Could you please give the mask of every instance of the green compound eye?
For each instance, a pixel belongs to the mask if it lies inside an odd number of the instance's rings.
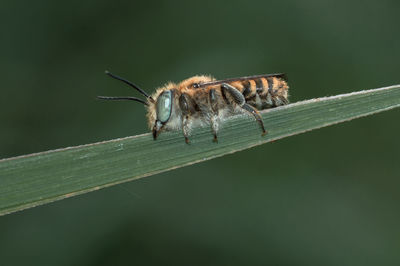
[[[171,114],[172,108],[172,93],[170,90],[166,90],[168,91],[165,91],[158,97],[157,102],[156,108],[157,120],[158,120],[162,123],[166,123],[169,119]]]

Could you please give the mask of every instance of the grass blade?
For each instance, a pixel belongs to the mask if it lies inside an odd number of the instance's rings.
[[[181,132],[163,133],[157,141],[153,141],[150,134],[146,134],[103,142],[45,152],[0,160],[0,215],[3,215],[57,200],[92,191],[109,186],[181,167],[245,149],[274,140],[394,108],[400,106],[400,84],[389,87],[309,100],[261,112],[269,134],[262,138],[256,122],[243,116],[237,116],[224,123],[219,136],[219,144],[212,143],[212,136],[208,128],[199,128],[192,137],[190,145],[185,144]]]

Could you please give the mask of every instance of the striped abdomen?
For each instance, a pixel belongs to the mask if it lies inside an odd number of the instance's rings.
[[[286,81],[282,77],[276,76],[269,77],[262,77],[249,80],[236,81],[228,83],[238,89],[245,96],[246,102],[259,110],[264,109],[276,107],[282,105],[288,104],[288,86]]]

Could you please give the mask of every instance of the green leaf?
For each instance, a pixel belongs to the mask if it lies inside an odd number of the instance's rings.
[[[152,140],[151,134],[147,134],[45,152],[0,160],[0,215],[6,214],[57,200],[100,189],[106,187],[218,157],[278,139],[372,114],[395,108],[400,106],[400,84],[389,87],[309,100],[267,110],[261,112],[266,127],[269,133],[263,137],[257,124],[254,120],[242,115],[233,117],[224,123],[220,132],[218,143],[213,143],[210,128],[202,128],[196,129],[189,145],[185,144],[181,132],[162,133],[157,141]]]

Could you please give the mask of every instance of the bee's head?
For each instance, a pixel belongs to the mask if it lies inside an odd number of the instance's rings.
[[[147,107],[148,111],[147,117],[148,119],[149,127],[152,128],[153,134],[153,138],[156,139],[159,134],[170,119],[172,113],[173,97],[173,90],[177,85],[170,83],[159,89],[151,96],[149,95],[143,90],[133,83],[125,79],[110,73],[109,71],[104,72],[109,76],[113,78],[121,81],[127,84],[135,89],[147,98],[145,100],[134,97],[118,97],[98,96],[98,98],[106,100],[130,100],[142,103]]]
[[[173,94],[172,90],[165,90],[161,92],[157,98],[155,105],[156,113],[156,117],[154,125],[152,130],[153,134],[153,138],[156,139],[165,124],[167,123],[171,116],[172,110],[172,106]]]

